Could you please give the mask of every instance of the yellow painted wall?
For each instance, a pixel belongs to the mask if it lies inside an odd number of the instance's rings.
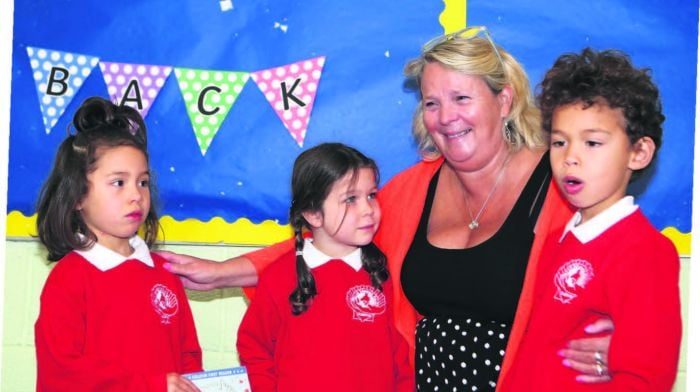
[[[46,256],[38,242],[31,240],[6,241],[6,255],[4,319],[2,347],[2,379],[0,383],[0,391],[15,392],[33,392],[36,374],[33,329],[33,325],[38,313],[39,295],[49,269],[44,261]],[[204,351],[204,368],[209,369],[235,366],[239,364],[235,350],[235,339],[236,331],[247,305],[240,289],[227,289],[208,292],[188,292],[197,327],[201,345]],[[195,255],[216,260],[223,260],[256,248],[249,247],[185,245],[169,245],[162,249]],[[689,258],[681,258],[683,271],[681,284],[684,303],[684,320],[687,320],[688,276]],[[686,372],[685,349],[683,349],[677,383],[674,392],[685,392],[685,376]]]

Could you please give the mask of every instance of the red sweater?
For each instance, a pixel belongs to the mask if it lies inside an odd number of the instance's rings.
[[[414,377],[408,361],[408,348],[406,342],[398,333],[392,323],[391,298],[392,289],[390,281],[384,282],[382,293],[371,286],[369,274],[363,269],[356,271],[342,260],[331,260],[320,266],[312,269],[318,293],[307,310],[299,316],[292,315],[289,296],[296,286],[295,254],[292,250],[270,266],[260,278],[256,293],[239,327],[237,345],[242,365],[246,366],[253,391],[364,391],[400,391],[409,392],[414,390]]]
[[[535,291],[536,300],[529,326],[509,377],[504,378],[502,389],[510,391],[670,391],[676,376],[681,336],[681,321],[679,281],[679,257],[673,244],[653,227],[640,211],[637,210],[583,245],[573,233],[567,233],[560,244],[560,233],[552,235],[547,241],[543,250]],[[610,317],[615,325],[609,352],[608,366],[613,381],[600,384],[582,384],[575,381],[576,371],[563,366],[557,353],[569,340],[587,336],[582,329],[602,315]]]
[[[374,241],[387,257],[389,271],[394,280],[393,293],[394,314],[396,327],[409,344],[411,365],[413,365],[415,345],[415,326],[420,316],[415,310],[403,293],[399,279],[402,263],[415,235],[424,206],[430,181],[443,163],[443,159],[430,162],[422,161],[398,174],[389,181],[379,192],[378,199],[382,209],[382,221]],[[536,270],[541,248],[547,235],[555,229],[563,227],[574,211],[561,195],[553,182],[551,182],[535,228],[535,237],[529,258],[524,283],[501,370],[499,380],[507,373],[517,351],[529,317],[532,304],[532,295]],[[254,264],[259,274],[282,254],[294,248],[294,240],[292,239],[244,255]]]
[[[71,252],[59,261],[52,270],[42,291],[39,317],[35,326],[35,334],[38,370],[37,391],[166,391],[166,372],[186,373],[202,371],[202,357],[189,304],[182,285],[178,278],[162,268],[164,259],[151,253],[155,266],[151,268],[138,260],[128,260],[116,267],[103,272],[75,252]]]

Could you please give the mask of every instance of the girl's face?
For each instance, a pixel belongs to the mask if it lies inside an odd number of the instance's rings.
[[[76,208],[81,214],[84,221],[89,229],[96,235],[98,243],[112,250],[125,255],[131,254],[128,244],[129,238],[133,236],[146,218],[150,208],[150,195],[149,184],[150,176],[145,155],[135,147],[125,146],[99,149],[95,170],[87,175],[88,185],[88,192]]]
[[[508,86],[495,96],[481,77],[468,75],[449,69],[438,63],[432,62],[425,65],[421,81],[421,87],[424,125],[436,146],[448,162],[454,167],[465,170],[474,170],[508,149],[502,135],[503,120],[509,113],[512,97],[512,89]]]
[[[348,173],[341,179],[335,182],[323,204],[321,211],[302,213],[312,229],[315,246],[324,253],[333,257],[342,257],[354,251],[357,247],[365,245],[371,242],[378,228],[381,217],[380,207],[376,198],[377,188],[374,169],[363,168],[358,171],[356,181],[353,182],[352,173]]]

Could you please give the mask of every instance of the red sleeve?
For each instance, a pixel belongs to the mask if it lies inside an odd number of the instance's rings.
[[[640,241],[635,247],[637,251],[629,257],[629,262],[621,262],[613,264],[606,278],[606,292],[610,300],[612,317],[615,327],[609,350],[609,368],[612,375],[611,390],[640,391],[670,391],[676,376],[679,355],[682,327],[679,282],[680,261],[674,246],[667,238],[661,237],[661,241],[649,239]]]
[[[295,242],[293,237],[283,241],[263,248],[255,251],[249,252],[243,255],[252,262],[256,270],[258,277],[260,277],[265,269],[271,264],[290,251],[294,250]],[[256,292],[255,287],[244,287],[243,290],[248,299],[252,301]]]
[[[85,276],[83,271],[61,261],[54,268],[47,280],[41,294],[39,316],[35,326],[35,339],[37,358],[37,391],[166,391],[166,374],[134,374],[112,363],[106,363],[102,359],[84,354],[86,306],[84,291]]]
[[[202,364],[202,351],[200,346],[192,313],[186,293],[179,279],[176,279],[175,285],[177,288],[178,301],[182,308],[182,321],[180,334],[181,344],[181,350],[180,373],[183,374],[203,371]]]
[[[274,361],[274,353],[281,322],[279,310],[276,305],[271,290],[275,286],[268,283],[268,275],[260,280],[255,297],[250,304],[239,327],[236,345],[242,365],[246,367],[251,385],[252,390],[258,392],[275,391],[277,380]]]
[[[258,275],[261,276],[263,271],[271,264],[285,254],[293,250],[294,248],[294,238],[290,238],[280,242],[255,251],[244,254],[244,257],[248,258],[253,264]]]
[[[409,346],[405,338],[401,335],[393,322],[390,322],[391,341],[394,354],[395,391],[400,392],[415,392],[415,375],[410,360],[410,351]],[[392,300],[388,300],[388,312],[389,320],[394,320]],[[385,293],[392,293],[391,283],[385,286]]]

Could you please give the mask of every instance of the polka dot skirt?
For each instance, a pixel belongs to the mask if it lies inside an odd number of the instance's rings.
[[[496,385],[510,328],[506,325],[493,322],[481,322],[469,319],[440,316],[436,318],[424,318],[418,322],[416,332],[416,388],[421,391],[494,391]]]

